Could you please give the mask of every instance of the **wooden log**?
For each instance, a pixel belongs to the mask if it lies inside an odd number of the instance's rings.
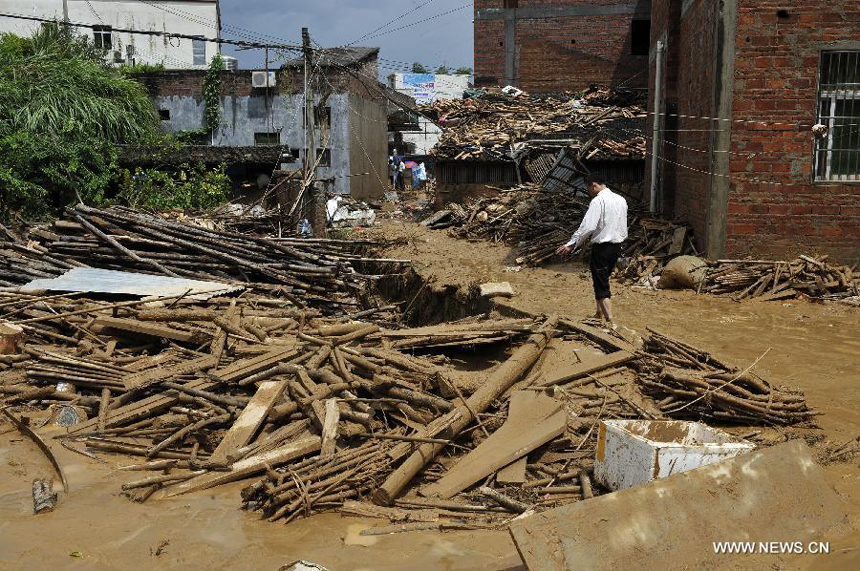
[[[234,463],[228,472],[212,472],[198,476],[192,479],[172,487],[167,490],[168,497],[209,488],[250,477],[266,470],[267,467],[272,467],[289,462],[295,459],[319,450],[321,445],[320,438],[314,436],[300,439],[273,450],[248,457]]]
[[[546,320],[538,332],[534,334],[522,345],[515,352],[510,358],[493,372],[482,386],[469,397],[470,409],[478,413],[484,412],[490,404],[511,386],[535,363],[554,333],[558,318],[554,316]],[[400,465],[373,494],[373,502],[382,505],[390,505],[403,488],[410,482],[415,475],[443,449],[445,444],[428,444],[422,445]],[[447,414],[457,416],[450,426],[450,432],[454,437],[473,421],[472,415],[466,407],[462,406]]]
[[[336,399],[329,399],[325,401],[324,410],[324,417],[322,429],[321,444],[321,456],[332,456],[336,451],[336,442],[338,435],[338,426],[340,410]]]
[[[483,495],[491,499],[503,507],[508,509],[516,513],[522,513],[530,509],[531,506],[513,499],[487,486],[482,486],[477,490]]]

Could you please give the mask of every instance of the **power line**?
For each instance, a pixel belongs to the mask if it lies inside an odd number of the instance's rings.
[[[299,51],[302,49],[291,45],[281,44],[269,44],[254,42],[207,37],[198,35],[185,34],[172,32],[164,32],[152,30],[139,30],[124,28],[112,28],[112,32],[117,32],[138,35],[185,39],[200,40],[212,43],[234,45],[251,48],[263,49],[268,48]],[[45,23],[55,23],[72,26],[72,27],[92,29],[102,25],[65,21],[59,22],[54,19],[6,13],[0,13],[0,17],[23,20],[34,21]]]
[[[407,16],[419,10],[423,7],[435,1],[436,0],[428,0],[423,3],[393,19],[386,23],[367,33],[363,36],[342,47],[348,47],[353,45],[373,34],[402,19]]]

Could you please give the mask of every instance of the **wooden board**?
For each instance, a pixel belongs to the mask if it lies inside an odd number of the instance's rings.
[[[604,355],[577,364],[564,367],[550,374],[544,379],[537,383],[536,386],[550,386],[559,384],[623,364],[635,359],[635,354],[625,351],[618,351],[616,352]]]
[[[449,498],[496,471],[504,467],[564,432],[567,424],[567,414],[560,402],[540,393],[517,420],[507,422],[474,450],[458,461],[441,479],[419,491],[420,495]]]
[[[161,366],[127,376],[122,380],[127,390],[141,389],[160,382],[171,381],[181,376],[195,373],[215,366],[216,362],[216,358],[210,354],[193,360],[183,362],[170,366]]]
[[[249,457],[234,463],[229,471],[215,471],[200,475],[166,490],[166,496],[170,497],[205,489],[251,477],[264,471],[267,466],[272,467],[289,462],[295,459],[320,450],[321,442],[319,436],[310,436],[284,445],[276,449]]]
[[[216,464],[226,464],[231,456],[240,448],[249,443],[267,416],[274,403],[281,397],[287,385],[287,380],[279,381],[265,381],[260,384],[255,394],[216,448],[209,461]]]
[[[623,351],[634,352],[635,348],[632,344],[602,331],[592,326],[564,319],[560,319],[558,323],[572,330],[585,336],[594,342],[612,351]]]
[[[527,410],[528,405],[533,402],[539,393],[535,391],[528,390],[526,391],[516,391],[511,394],[509,404],[508,421],[522,423],[522,419],[524,414]],[[521,483],[525,482],[526,476],[526,467],[528,458],[525,456],[507,466],[498,472],[496,478],[497,482],[505,484]]]
[[[106,427],[120,426],[151,415],[156,412],[176,404],[179,400],[178,394],[171,396],[165,393],[148,397],[142,400],[130,403],[109,412],[108,419],[106,423]],[[69,429],[69,434],[77,434],[87,432],[98,427],[98,419],[97,417],[74,426]],[[216,384],[201,380],[196,380],[187,383],[183,386],[194,389],[207,390]]]
[[[672,237],[671,244],[668,251],[668,256],[673,256],[681,253],[686,235],[687,229],[685,226],[678,226],[674,231]]]
[[[225,382],[235,382],[270,368],[282,361],[287,359],[294,354],[292,347],[280,347],[256,357],[238,360],[225,367],[214,372],[214,376]]]
[[[93,324],[94,327],[128,332],[141,335],[174,340],[182,342],[203,342],[211,336],[201,330],[196,332],[182,330],[156,323],[145,322],[132,319],[125,319],[109,317],[98,317]]]

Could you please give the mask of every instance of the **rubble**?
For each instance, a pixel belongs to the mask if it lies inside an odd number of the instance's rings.
[[[540,153],[542,145],[546,146],[549,139],[558,139],[560,134],[565,134],[583,145],[583,159],[617,156],[645,158],[646,142],[643,136],[629,136],[628,129],[644,129],[645,110],[636,104],[636,96],[629,92],[593,87],[580,95],[569,93],[550,95],[509,94],[497,89],[482,90],[479,97],[439,100],[420,106],[421,112],[436,121],[443,129],[441,140],[432,151],[437,160],[516,160]],[[554,156],[556,149],[566,144],[548,143]],[[609,128],[618,125],[626,129]]]

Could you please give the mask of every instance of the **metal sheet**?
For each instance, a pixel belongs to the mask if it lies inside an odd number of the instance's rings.
[[[217,282],[202,281],[139,273],[84,267],[78,267],[70,270],[55,279],[37,279],[21,287],[21,291],[43,291],[82,292],[131,295],[146,297],[163,297],[181,295],[189,291],[187,298],[204,300],[214,296],[236,291],[240,291],[244,288]]]

